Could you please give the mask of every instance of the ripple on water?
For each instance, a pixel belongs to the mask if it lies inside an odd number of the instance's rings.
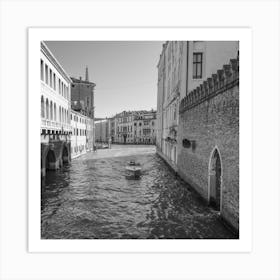
[[[234,234],[227,229],[220,221],[217,212],[209,209],[191,189],[188,185],[174,175],[160,158],[154,152],[130,156],[95,158],[95,154],[88,154],[83,158],[73,161],[68,167],[61,171],[50,173],[42,183],[41,216],[41,236],[45,239],[92,239],[96,238],[107,239],[170,238],[237,238]],[[124,175],[126,163],[131,160],[135,160],[141,163],[143,169],[141,180],[127,180]]]

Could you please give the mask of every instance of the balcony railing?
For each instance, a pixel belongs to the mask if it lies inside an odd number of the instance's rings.
[[[53,129],[69,130],[73,129],[72,128],[70,124],[61,123],[56,121],[49,120],[42,118],[41,119],[41,126],[42,128]]]

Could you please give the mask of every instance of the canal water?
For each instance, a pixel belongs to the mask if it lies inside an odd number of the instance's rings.
[[[152,239],[156,238],[165,239],[177,238],[182,239],[220,239],[239,238],[220,221],[218,212],[208,207],[192,189],[172,172],[155,152],[155,148],[151,146],[113,146],[112,149],[100,150],[85,155],[73,160],[70,165],[59,171],[53,172],[48,172],[46,177],[41,186],[41,239]],[[143,171],[140,180],[128,180],[125,176],[125,166],[130,159],[141,163]]]

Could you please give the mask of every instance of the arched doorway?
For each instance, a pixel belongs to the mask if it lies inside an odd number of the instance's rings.
[[[63,164],[68,164],[69,162],[69,156],[68,149],[66,145],[64,145],[63,148],[62,154],[62,158]]]
[[[222,166],[221,157],[219,152],[217,148],[215,148],[211,154],[210,158],[209,169],[209,204],[219,211],[221,210],[222,189]]]
[[[56,168],[56,159],[55,154],[53,150],[48,150],[48,152],[46,158],[46,171],[53,170],[57,169]]]

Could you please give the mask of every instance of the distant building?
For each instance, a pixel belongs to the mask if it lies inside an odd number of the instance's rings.
[[[149,111],[142,110],[140,111],[124,111],[120,113],[115,115],[110,121],[111,125],[110,132],[111,139],[113,143],[126,144],[155,144],[156,138],[156,129],[157,125],[156,120],[156,111],[153,110]]]
[[[132,138],[133,140],[132,133],[132,129],[134,116],[134,112],[132,111],[123,111],[115,116],[116,124],[116,136],[115,143],[124,144],[128,143],[132,143]]]
[[[155,144],[156,142],[156,128],[157,126],[156,111],[150,110],[152,111],[144,111],[136,112],[136,115],[134,115],[132,134],[133,135],[132,142],[136,144]]]
[[[117,118],[113,117],[109,119],[109,127],[110,131],[109,132],[111,140],[111,143],[114,143],[116,139],[117,123],[116,119]]]
[[[47,170],[55,170],[61,167],[64,163],[68,163],[70,160],[70,143],[71,125],[70,121],[71,103],[71,79],[48,48],[44,42],[41,42],[40,74],[41,82],[41,173],[44,177]]]
[[[110,130],[109,132],[110,121],[109,119],[105,119],[105,120],[96,121],[95,124],[95,139],[96,143],[104,143],[105,141],[107,144],[110,139]]]

